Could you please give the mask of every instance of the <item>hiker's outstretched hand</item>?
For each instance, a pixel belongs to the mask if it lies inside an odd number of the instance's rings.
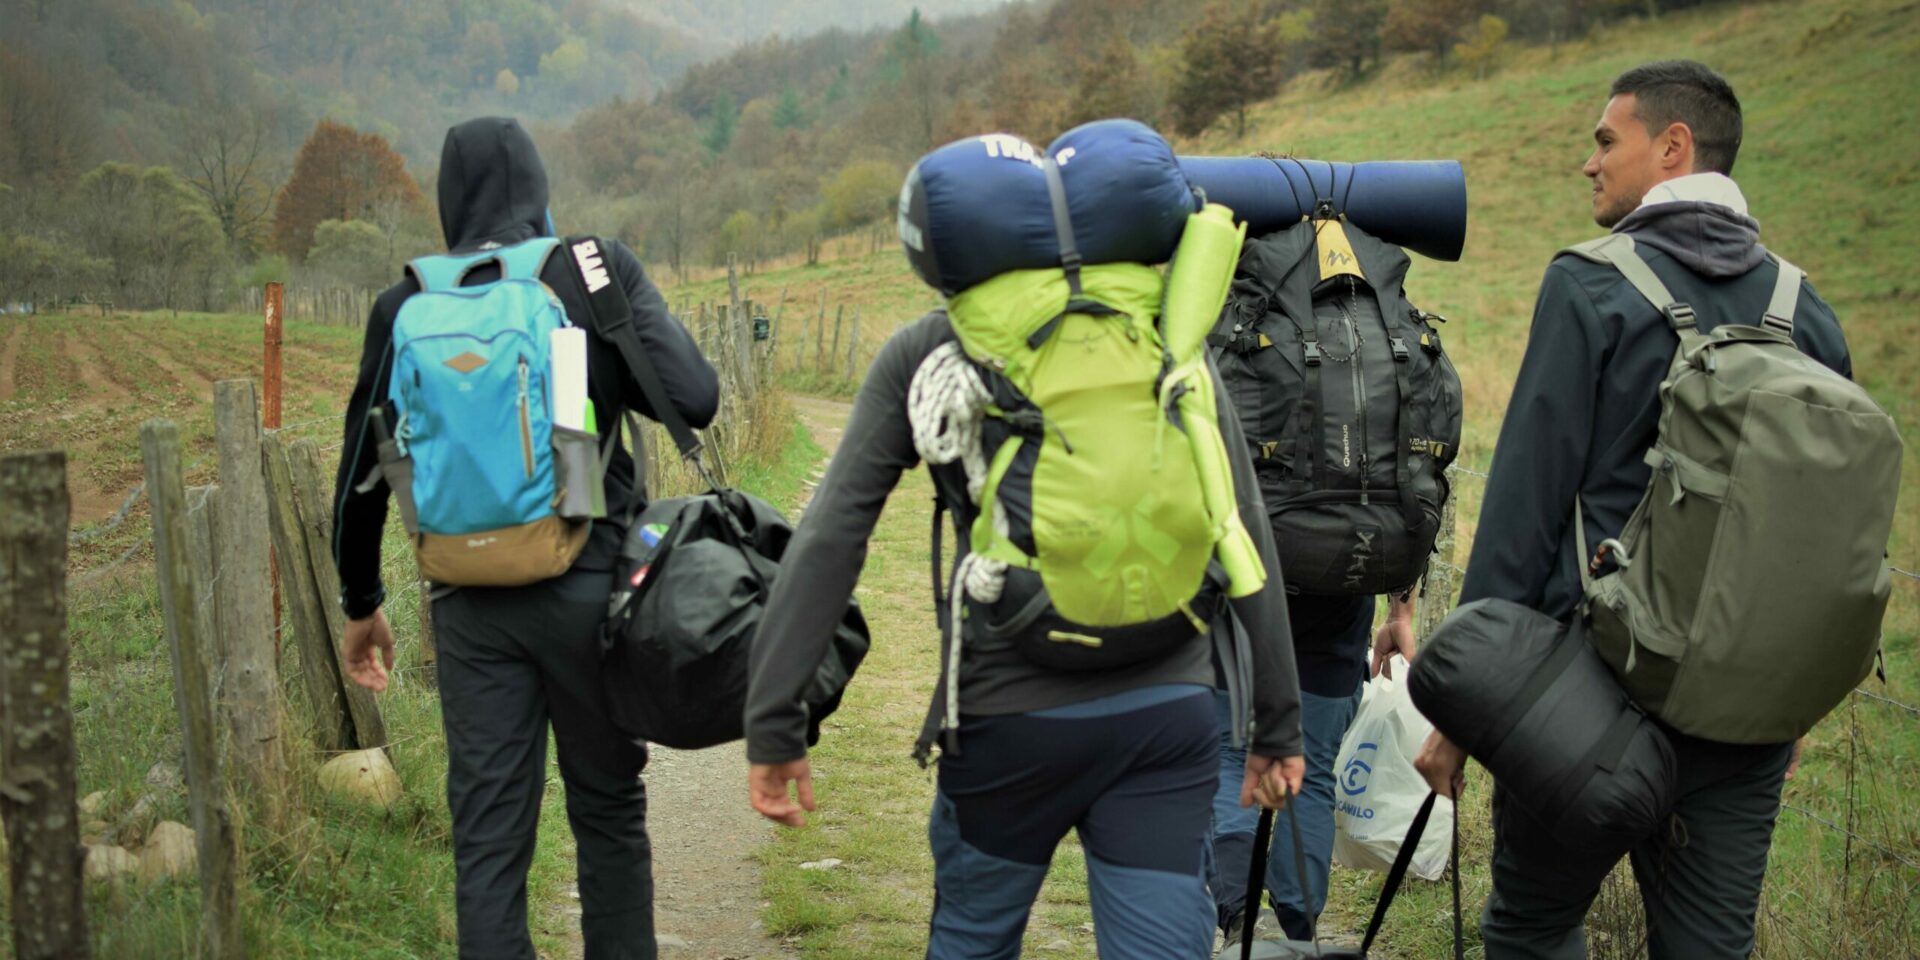
[[[394,640],[383,610],[377,609],[370,617],[348,621],[341,641],[342,657],[349,677],[359,685],[376,693],[383,692],[387,685],[389,674],[394,665]]]
[[[779,764],[751,764],[749,774],[750,801],[755,811],[770,820],[789,827],[799,827],[805,824],[804,811],[815,811],[809,761],[804,758]],[[793,797],[789,793],[789,784],[793,784]]]

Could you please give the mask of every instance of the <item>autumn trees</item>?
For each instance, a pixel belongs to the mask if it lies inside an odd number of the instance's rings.
[[[329,220],[378,222],[388,237],[396,233],[407,215],[424,211],[424,200],[399,155],[377,134],[361,133],[331,120],[322,120],[297,153],[292,172],[275,205],[273,236],[275,250],[297,262],[305,259],[314,242],[314,233],[319,224]]]

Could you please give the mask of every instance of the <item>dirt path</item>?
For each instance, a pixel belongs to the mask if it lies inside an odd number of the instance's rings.
[[[701,751],[678,751],[654,745],[645,775],[648,799],[648,831],[653,843],[656,927],[661,956],[670,960],[771,960],[800,956],[792,946],[766,934],[762,927],[761,867],[755,857],[772,838],[774,826],[753,812],[746,802],[744,745],[736,743]],[[818,445],[830,454],[838,442],[850,404],[796,397],[793,404]],[[575,916],[571,958],[580,952]]]

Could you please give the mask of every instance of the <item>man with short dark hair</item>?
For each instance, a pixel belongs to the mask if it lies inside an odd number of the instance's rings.
[[[1565,620],[1576,615],[1583,595],[1574,522],[1576,495],[1583,507],[1586,543],[1618,536],[1649,486],[1652,471],[1643,458],[1656,436],[1660,388],[1677,344],[1666,317],[1614,268],[1573,256],[1559,256],[1550,266],[1541,287],[1529,341],[1499,439],[1460,602],[1497,596]],[[1692,61],[1665,61],[1636,67],[1617,78],[1594,135],[1596,148],[1585,164],[1596,223],[1632,237],[1638,254],[1680,302],[1692,305],[1702,334],[1726,323],[1756,324],[1765,313],[1780,269],[1758,242],[1758,227],[1730,174],[1742,137],[1740,103],[1724,78]],[[1783,780],[1791,776],[1798,756],[1795,744],[1734,745],[1667,731],[1677,760],[1678,802],[1659,830],[1633,847],[1630,857],[1646,910],[1652,960],[1745,958],[1754,946],[1754,923]],[[1495,784],[1493,888],[1480,925],[1488,959],[1584,957],[1583,917],[1618,857],[1583,854]],[[1844,376],[1852,375],[1847,348],[1831,309],[1802,280],[1792,335],[1800,350]],[[1416,763],[1436,790],[1452,795],[1466,755],[1436,732]]]

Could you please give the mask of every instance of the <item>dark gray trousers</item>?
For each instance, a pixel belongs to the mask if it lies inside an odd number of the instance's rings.
[[[580,903],[587,960],[652,960],[655,956],[650,842],[645,829],[645,794],[640,774],[648,757],[643,743],[620,733],[609,719],[599,675],[598,631],[604,617],[611,574],[577,571],[539,584],[509,589],[463,588],[433,602],[433,620],[438,645],[440,698],[449,758],[448,789],[455,859],[459,956],[465,960],[535,960],[527,925],[525,879],[534,852],[540,805],[546,781],[548,726],[551,720],[570,825],[577,844]]]
[[[1748,957],[1754,947],[1754,924],[1791,745],[1728,745],[1670,733],[1678,766],[1679,801],[1663,830],[1634,846],[1629,855],[1646,914],[1650,960],[1737,960]],[[1583,920],[1618,857],[1594,856],[1567,849],[1535,817],[1496,785],[1493,803],[1494,846],[1491,893],[1480,924],[1487,960],[1576,960],[1587,956]]]

